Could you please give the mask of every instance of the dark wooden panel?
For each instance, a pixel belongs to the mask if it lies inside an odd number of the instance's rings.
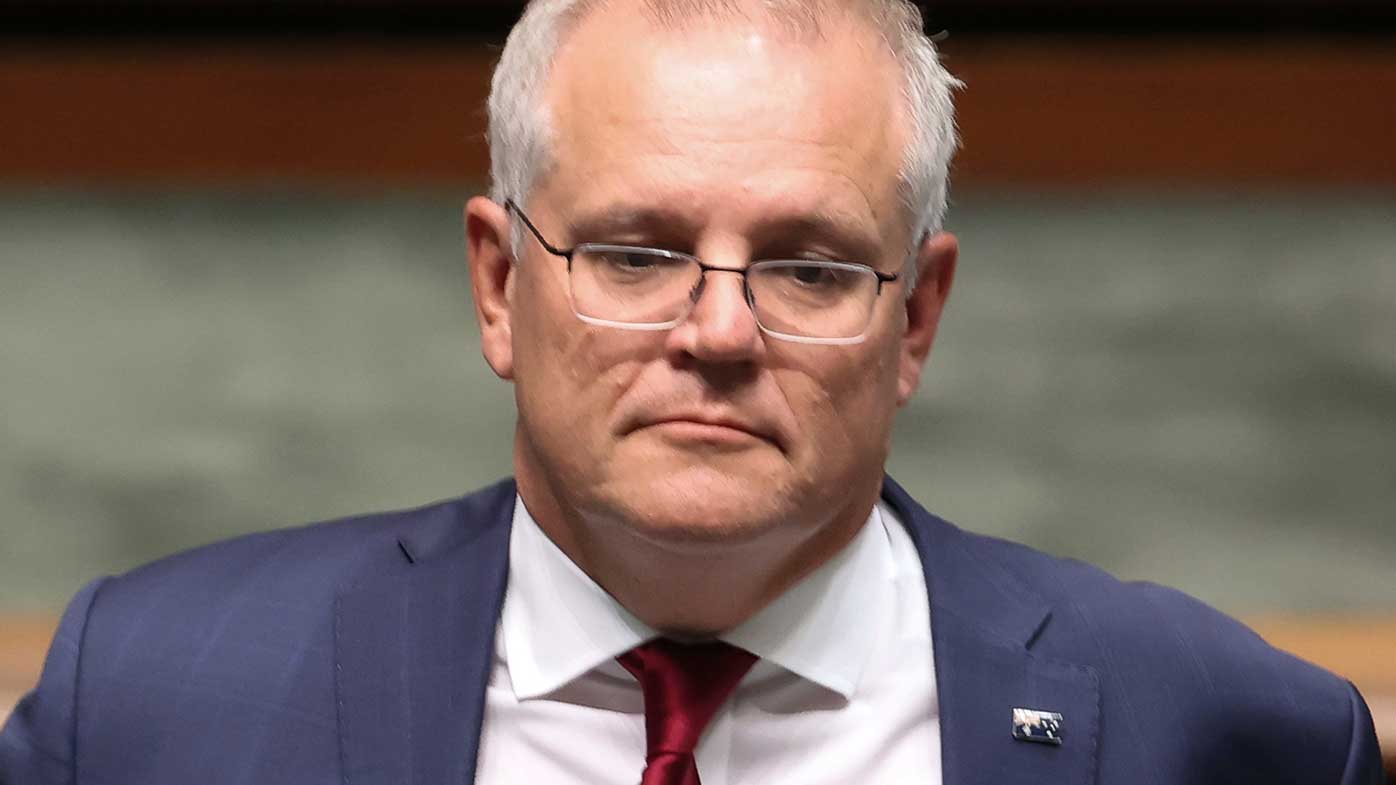
[[[482,107],[495,50],[481,45],[249,44],[126,45],[11,48],[0,54],[0,98],[7,120],[0,124],[0,179],[32,183],[261,181],[400,185],[481,182],[486,167]],[[1089,185],[1096,184],[1396,185],[1396,99],[1396,39],[1337,42],[1298,40],[963,39],[946,42],[947,63],[969,83],[959,100],[965,148],[956,172],[959,184]]]
[[[482,47],[425,50],[367,47],[180,47],[34,50],[0,54],[0,103],[9,119],[0,124],[0,178],[34,181],[205,181],[218,179],[422,183],[477,180],[487,167],[483,109],[494,53]]]
[[[968,42],[962,46],[951,40],[946,46],[948,65],[969,84],[961,98],[961,124],[965,145],[958,169],[962,182],[1077,184],[1099,183],[1260,184],[1270,185],[1396,184],[1396,46],[1391,42],[1208,41],[1102,42],[1020,41],[1008,43]]]

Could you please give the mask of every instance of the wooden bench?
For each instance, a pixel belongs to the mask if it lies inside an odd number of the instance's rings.
[[[50,642],[56,628],[57,620],[46,616],[11,616],[0,616],[0,722],[9,715],[16,703],[37,681]]]
[[[1248,622],[1272,643],[1352,680],[1363,693],[1373,713],[1390,780],[1396,784],[1396,616],[1308,617],[1254,617]],[[12,617],[0,617],[0,720],[7,716],[21,696],[36,682],[56,621],[47,617]]]

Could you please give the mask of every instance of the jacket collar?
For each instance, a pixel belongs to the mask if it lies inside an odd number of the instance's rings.
[[[473,782],[493,650],[494,634],[506,583],[508,542],[515,490],[513,481],[506,481],[440,509],[450,513],[410,528],[387,563],[375,565],[378,573],[340,594],[335,607],[335,653],[341,764],[345,781],[361,785],[399,785],[406,783],[469,785]]]
[[[925,510],[889,477],[884,483],[883,498],[900,514],[919,552],[927,583],[941,723],[942,776],[944,785],[987,785],[1005,782],[1038,781],[1077,785],[1095,782],[1100,732],[1100,691],[1098,675],[1091,669],[1034,655],[1032,646],[1050,632],[1052,608],[1022,571],[1010,569],[1006,555],[1022,551],[1021,546],[966,533]],[[1013,710],[1017,708],[1061,714],[1061,746],[1014,739]]]

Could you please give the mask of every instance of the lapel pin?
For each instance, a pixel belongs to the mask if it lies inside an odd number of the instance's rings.
[[[1059,745],[1063,744],[1062,733],[1062,715],[1057,713],[1032,709],[1013,708],[1013,738],[1022,741]]]

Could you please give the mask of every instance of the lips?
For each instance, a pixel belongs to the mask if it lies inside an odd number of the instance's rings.
[[[681,427],[692,426],[691,431],[699,435],[709,430],[714,435],[721,434],[723,430],[739,432],[771,443],[779,447],[779,441],[771,429],[748,419],[722,414],[692,412],[673,414],[644,419],[634,430],[639,430],[650,427],[673,425]]]

